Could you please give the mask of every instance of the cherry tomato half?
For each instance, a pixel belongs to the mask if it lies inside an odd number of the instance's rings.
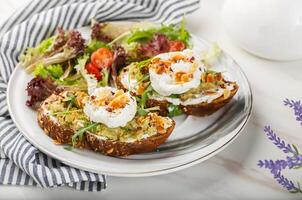
[[[99,68],[100,69],[107,68],[111,66],[113,62],[113,52],[106,48],[100,48],[91,55],[91,60],[92,64]]]
[[[85,68],[86,68],[87,72],[90,74],[94,75],[95,77],[98,81],[102,79],[102,74],[100,73],[100,69],[91,63],[88,63]]]

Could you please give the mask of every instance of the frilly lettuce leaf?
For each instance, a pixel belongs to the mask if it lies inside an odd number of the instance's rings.
[[[55,37],[50,37],[50,38],[43,40],[40,44],[35,47],[33,47],[27,48],[26,52],[22,54],[21,54],[20,58],[19,58],[23,65],[27,66],[28,65],[40,59],[46,53],[50,51],[52,46],[54,42]]]
[[[84,53],[85,45],[85,41],[79,32],[75,30],[65,31],[62,29],[58,29],[56,35],[48,39],[44,40],[38,45],[35,47],[27,48],[25,52],[20,56],[20,61],[21,65],[25,68],[27,72],[32,72],[35,68],[38,63],[42,64],[45,66],[62,63],[66,61],[76,57]]]
[[[40,76],[44,78],[48,77],[48,76],[54,80],[59,79],[63,74],[64,73],[61,65],[59,64],[44,66],[41,64],[37,64],[36,66],[33,74],[36,76]]]
[[[163,24],[159,27],[146,29],[144,30],[140,29],[134,30],[132,32],[129,36],[125,37],[124,42],[129,44],[133,42],[139,42],[151,40],[155,33],[161,33],[165,35],[171,40],[178,40],[183,42],[187,45],[189,45],[190,34],[186,31],[185,27],[185,23],[184,18],[179,26],[171,25],[165,25]]]
[[[219,59],[222,52],[222,51],[218,45],[219,44],[215,43],[206,51],[202,52],[202,61],[205,66],[210,67],[214,66]]]

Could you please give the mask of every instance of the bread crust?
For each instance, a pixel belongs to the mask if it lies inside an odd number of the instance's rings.
[[[124,142],[107,139],[101,139],[98,136],[88,132],[85,133],[85,137],[77,142],[76,147],[81,148],[90,149],[96,152],[101,153],[105,155],[118,157],[125,156],[133,154],[149,152],[155,149],[164,142],[169,137],[175,127],[175,123],[172,119],[172,125],[163,133],[157,133],[157,134],[144,139],[132,142]],[[47,135],[53,139],[55,144],[62,144],[71,145],[72,141],[72,137],[76,131],[67,125],[62,125],[51,119],[49,115],[45,114],[46,108],[43,107],[43,104],[53,102],[61,98],[57,95],[52,95],[44,101],[42,105],[37,112],[37,119],[39,125]]]
[[[47,135],[53,139],[55,144],[66,144],[71,145],[72,141],[72,136],[74,135],[75,131],[71,128],[68,126],[64,125],[60,125],[60,124],[53,121],[50,117],[45,114],[42,108],[39,108],[37,113],[38,123],[39,125]],[[85,139],[82,140],[77,142],[76,147],[81,148],[90,148]]]
[[[239,87],[236,83],[232,83],[232,84],[234,88],[230,93],[229,97],[225,99],[223,95],[218,98],[214,100],[210,103],[204,102],[198,104],[186,105],[180,105],[181,110],[186,114],[188,115],[201,116],[207,116],[212,114],[217,111],[221,108],[225,106],[227,103],[231,101],[231,100],[237,92],[239,88]],[[166,100],[150,99],[148,99],[146,103],[147,107],[152,107],[159,106],[160,108],[161,109],[157,112],[162,116],[167,116],[169,112],[168,107],[170,103]]]
[[[180,105],[181,110],[186,114],[188,115],[201,116],[207,116],[212,114],[227,104],[233,97],[237,92],[239,88],[239,86],[234,82],[230,82],[226,81],[226,83],[232,84],[233,88],[230,92],[230,93],[229,97],[225,99],[223,95],[218,98],[214,100],[210,103],[204,102],[198,104],[186,105]],[[166,100],[162,100],[149,98],[146,102],[146,107],[151,108],[149,107],[154,107],[159,106],[160,110],[158,111],[159,115],[164,116],[168,116],[169,112],[168,107],[170,103]],[[128,91],[127,90],[124,86],[121,81],[121,78],[124,72],[124,70],[122,70],[116,80],[117,86],[119,89],[123,89],[124,91]],[[131,94],[134,95],[136,94]]]
[[[125,142],[116,141],[107,139],[103,139],[91,133],[87,132],[85,136],[86,138],[87,143],[89,144],[90,148],[96,152],[102,153],[102,154],[115,157],[122,157],[134,154],[141,153],[151,152],[153,151],[159,146],[165,142],[168,137],[169,137],[173,130],[175,125],[175,124],[174,120],[172,126],[167,129],[165,133],[158,133],[145,139],[132,142],[131,143]]]
[[[228,98],[224,98],[223,95],[218,98],[214,100],[210,103],[204,102],[197,104],[192,105],[188,105],[184,106],[185,105],[180,105],[181,108],[184,113],[188,115],[201,116],[207,116],[212,114],[218,110],[223,107],[229,102],[230,102],[233,97],[237,92],[239,88],[239,86],[235,83],[233,83],[234,90],[233,88],[233,91],[232,89]]]

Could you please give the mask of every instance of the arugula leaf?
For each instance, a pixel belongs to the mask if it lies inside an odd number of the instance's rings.
[[[180,98],[180,95],[178,94],[172,94],[168,97],[173,98]]]
[[[158,106],[154,106],[156,107],[144,108],[140,108],[139,106],[138,110],[138,114],[141,116],[144,116],[150,112],[153,111],[159,111],[160,109],[160,107]]]
[[[149,85],[146,89],[142,94],[141,97],[136,97],[136,99],[138,103],[138,107],[137,112],[140,116],[144,116],[149,112],[153,110],[157,110],[160,108],[145,108],[146,106],[146,102],[150,95],[153,91],[153,89],[150,83]]]
[[[68,106],[67,105],[67,110],[68,112],[70,108],[74,106],[76,106],[76,98],[74,94],[67,93],[68,98],[64,100],[67,104]]]
[[[74,146],[76,145],[78,140],[82,140],[85,132],[92,129],[98,125],[98,123],[95,123],[93,122],[84,127],[76,131],[74,135],[72,137],[72,147],[76,147]]]
[[[143,108],[139,107],[138,108],[137,112],[139,116],[143,116],[147,115],[148,112]]]
[[[178,116],[183,114],[183,113],[179,106],[177,105],[169,104],[168,109],[168,113],[169,111],[168,115],[169,117],[173,117]]]
[[[149,64],[151,62],[151,58],[149,59],[148,59],[141,61],[136,64],[136,68],[137,67],[140,69],[145,66]]]
[[[145,108],[146,104],[146,102],[150,94],[152,93],[153,89],[151,85],[151,83],[143,93],[142,92],[141,98],[139,103],[141,107],[141,108]]]

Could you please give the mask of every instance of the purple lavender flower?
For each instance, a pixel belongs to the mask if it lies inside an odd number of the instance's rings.
[[[286,160],[275,160],[277,161],[269,160],[259,160],[258,162],[258,166],[261,168],[265,168],[270,170],[272,174],[275,174],[286,168],[292,169],[293,168],[297,169],[302,167],[302,155],[296,155],[292,157],[287,156]]]
[[[301,101],[297,101],[286,99],[282,102],[284,102],[284,105],[289,107],[293,109],[294,111],[294,115],[296,116],[296,120],[302,125],[302,106]]]
[[[264,128],[264,132],[265,132],[269,140],[271,140],[273,143],[274,144],[281,150],[285,153],[291,153],[296,154],[296,153],[290,144],[286,144],[285,141],[281,140],[280,137],[277,136],[270,127],[271,126],[265,126]]]
[[[287,189],[289,191],[293,193],[298,193],[298,192],[302,193],[302,191],[298,183],[298,186],[295,186],[295,184],[293,182],[282,175],[281,172],[278,172],[274,174],[274,179],[278,181],[277,182]]]
[[[287,168],[290,169],[297,169],[302,168],[302,154],[300,154],[298,148],[294,145],[288,144],[279,137],[274,133],[270,126],[264,126],[264,130],[269,140],[271,140],[275,146],[276,146],[285,153],[291,155],[286,157],[286,159],[279,159],[274,161],[272,160],[258,160],[258,167],[263,168],[269,169],[275,180],[290,192],[295,193],[302,193],[300,186],[298,181],[296,186],[293,182],[282,175],[281,171]],[[286,99],[284,101],[284,105],[289,107],[294,110],[294,115],[296,116],[296,120],[302,125],[302,106],[301,101],[297,101]]]
[[[277,173],[283,169],[284,169],[289,166],[288,165],[288,164],[286,160],[275,160],[277,161],[269,160],[259,160],[258,162],[258,166],[261,168],[265,168],[270,170],[272,174],[276,174]]]

